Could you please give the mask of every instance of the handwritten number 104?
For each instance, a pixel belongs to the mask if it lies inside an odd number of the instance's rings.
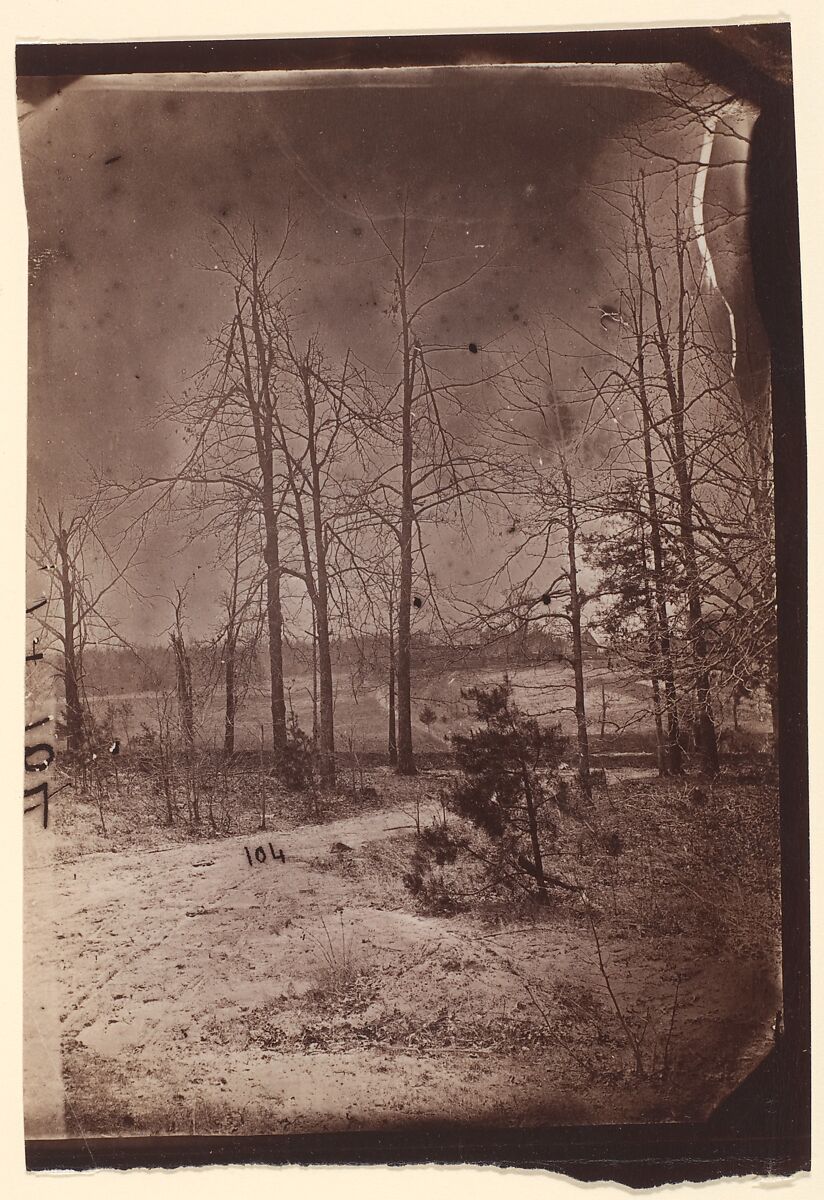
[[[254,861],[249,848],[245,846],[244,848],[250,866],[254,865],[255,860],[261,864],[267,861],[267,853],[263,846],[259,846],[254,850]],[[285,856],[282,849],[276,853],[270,841],[268,845],[271,856],[273,862],[280,858],[281,863],[285,863]]]

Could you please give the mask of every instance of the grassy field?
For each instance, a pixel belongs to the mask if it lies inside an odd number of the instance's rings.
[[[603,720],[604,747],[616,752],[621,750],[654,749],[650,685],[595,662],[587,672],[586,703],[590,733],[597,752]],[[471,722],[472,703],[461,696],[463,691],[502,680],[502,671],[460,671],[419,673],[412,683],[413,732],[416,748],[425,753],[450,750],[450,734],[466,731]],[[354,689],[348,675],[335,676],[336,750],[373,756],[386,754],[388,735],[388,688],[382,682],[368,681]],[[550,723],[559,723],[566,736],[575,736],[573,670],[559,663],[548,666],[512,669],[509,673],[515,702],[526,711]],[[156,730],[159,696],[145,692],[91,697],[94,714],[100,718],[111,705],[115,711],[114,729],[126,744],[145,726]],[[236,719],[236,748],[247,752],[271,746],[271,718],[268,692],[252,687],[241,702]],[[198,735],[202,746],[220,748],[223,736],[223,692],[219,689],[200,695],[197,710]],[[756,701],[743,701],[739,712],[743,749],[767,749],[769,713]],[[287,703],[305,732],[312,730],[312,684],[310,676],[295,676],[287,680]],[[419,716],[429,707],[436,719],[427,726]]]

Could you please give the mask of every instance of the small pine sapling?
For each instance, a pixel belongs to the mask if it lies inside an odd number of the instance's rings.
[[[548,885],[564,885],[562,881],[546,873],[541,842],[541,811],[554,794],[549,786],[564,753],[566,742],[558,726],[547,727],[523,712],[513,701],[511,686],[506,676],[502,683],[485,689],[475,688],[462,694],[473,703],[482,726],[452,737],[457,765],[461,773],[451,790],[448,803],[453,812],[468,820],[499,845],[506,867],[532,880],[542,903],[548,903]]]

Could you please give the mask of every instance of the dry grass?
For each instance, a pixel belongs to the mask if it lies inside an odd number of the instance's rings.
[[[344,923],[343,910],[338,911],[338,922],[331,920],[328,925],[325,916],[319,917],[323,933],[319,936],[307,931],[307,935],[318,948],[321,960],[313,976],[312,994],[322,999],[339,996],[349,990],[360,973],[357,960],[352,925],[347,929]]]

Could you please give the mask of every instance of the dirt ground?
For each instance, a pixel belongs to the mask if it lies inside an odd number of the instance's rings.
[[[194,839],[137,819],[124,800],[101,835],[94,804],[69,793],[49,830],[29,825],[26,840],[27,1127],[31,1136],[141,1133],[262,1133],[377,1128],[435,1121],[505,1125],[700,1118],[760,1061],[770,1044],[775,1013],[781,1007],[775,797],[764,785],[720,781],[701,801],[689,800],[685,785],[611,775],[586,818],[565,816],[552,865],[579,889],[558,891],[548,909],[465,902],[461,911],[435,916],[421,910],[402,881],[415,841],[416,799],[423,828],[437,815],[442,772],[400,781],[386,771],[371,772],[372,807],[317,824],[274,819],[263,833],[250,813],[243,833]],[[594,931],[581,898],[598,914]]]

